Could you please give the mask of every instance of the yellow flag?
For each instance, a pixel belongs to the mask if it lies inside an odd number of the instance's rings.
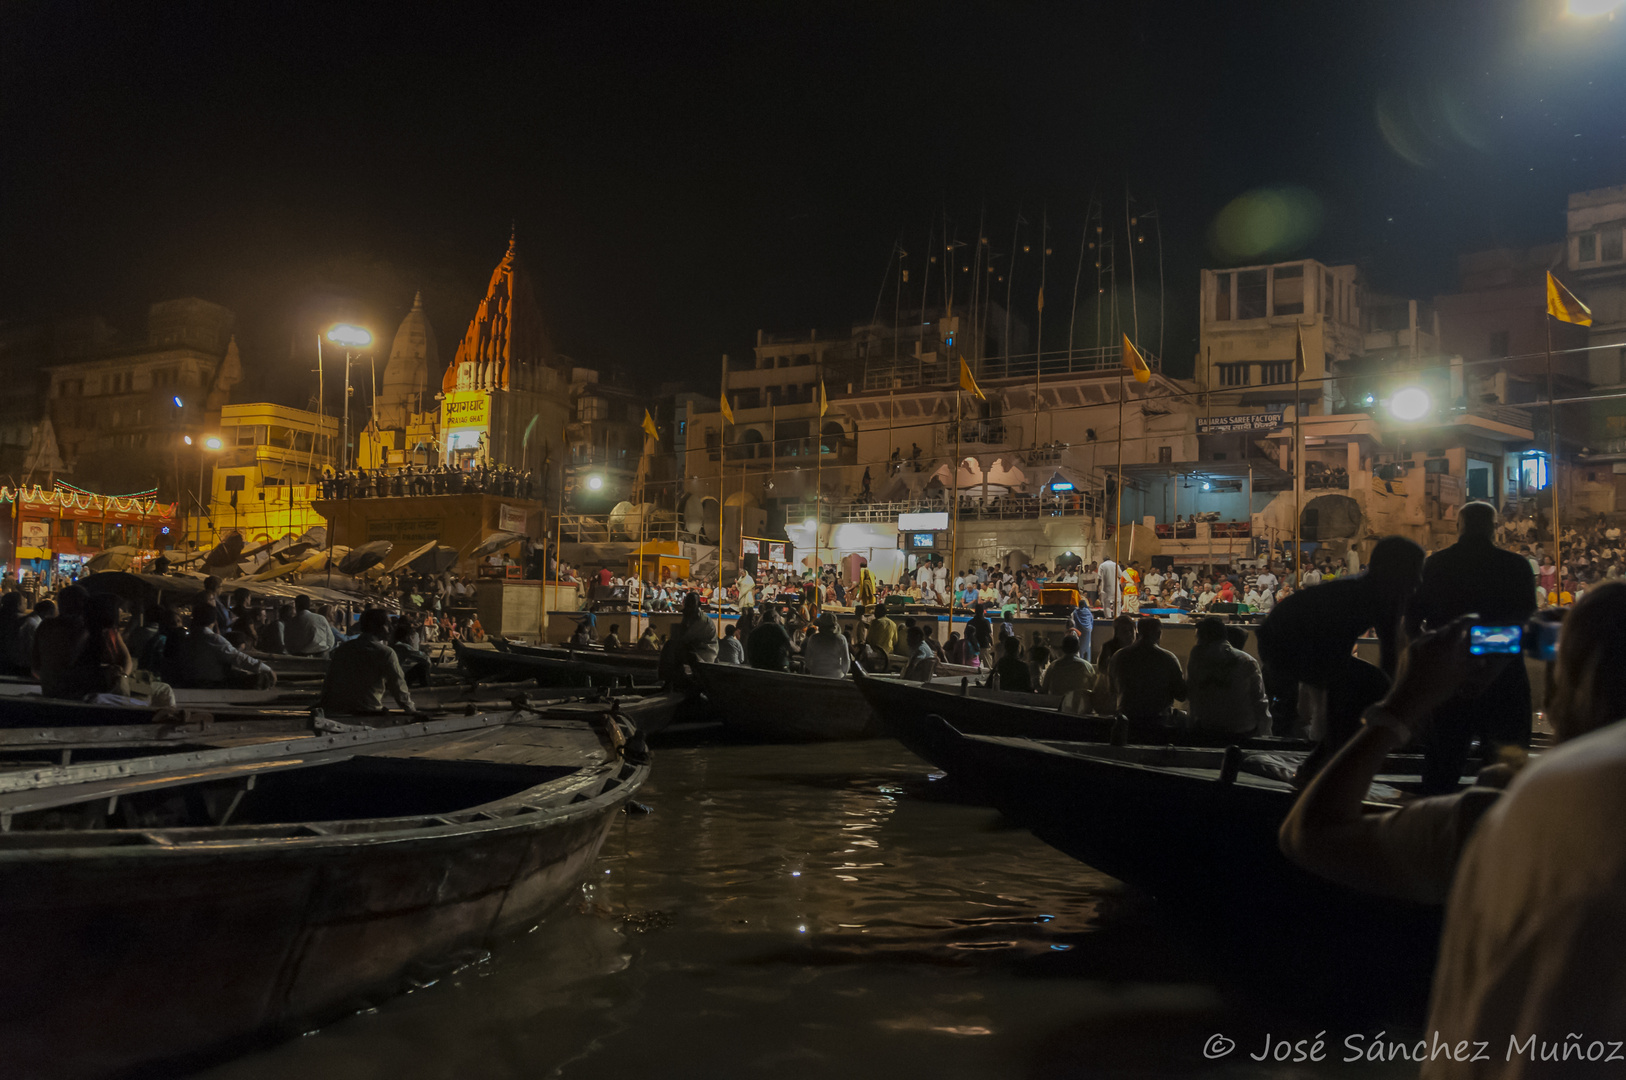
[[[1037,309],[1041,313],[1044,308],[1044,290],[1042,285],[1038,292]]]
[[[653,439],[658,441],[659,437],[658,430],[650,412],[646,409],[643,421],[642,428],[649,438]]]
[[[821,377],[819,384],[819,416],[822,418],[826,413],[828,409],[828,401],[824,383]]]
[[[1306,370],[1306,353],[1302,330],[1302,323],[1297,328],[1296,348],[1294,362],[1294,371],[1295,379],[1302,378]]]
[[[1547,313],[1562,322],[1591,327],[1593,321],[1590,309],[1559,282],[1549,271],[1546,278]]]
[[[1148,383],[1151,377],[1151,372],[1147,363],[1125,333],[1123,338],[1122,364],[1125,369],[1132,373],[1135,379],[1142,383]]]
[[[960,386],[962,390],[969,392],[981,400],[986,400],[986,396],[977,383],[966,361],[962,358],[960,362]]]
[[[733,411],[727,398],[726,393],[720,396],[721,413],[726,423],[734,424],[735,422]]]

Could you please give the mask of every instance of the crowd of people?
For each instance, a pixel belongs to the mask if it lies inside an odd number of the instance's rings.
[[[488,494],[507,497],[530,498],[535,494],[535,484],[531,472],[516,470],[505,465],[485,466],[463,469],[447,466],[421,468],[409,465],[398,469],[349,470],[322,477],[321,486],[323,499],[335,499],[460,494]]]
[[[174,688],[270,688],[277,680],[271,661],[279,657],[329,658],[329,685],[323,699],[337,711],[365,711],[358,703],[373,701],[354,687],[371,683],[363,674],[380,669],[378,662],[341,660],[375,645],[347,648],[360,638],[375,639],[390,651],[408,682],[427,686],[431,663],[426,646],[435,641],[483,638],[477,615],[453,621],[449,615],[409,610],[397,615],[363,602],[316,604],[304,593],[285,601],[263,602],[242,588],[224,596],[220,578],[208,577],[200,593],[182,607],[153,605],[139,612],[127,613],[118,597],[71,584],[25,611],[23,594],[16,589],[0,595],[0,673],[38,679],[44,696],[123,703],[174,704]]]

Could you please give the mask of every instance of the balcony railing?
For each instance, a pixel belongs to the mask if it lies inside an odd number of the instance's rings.
[[[1063,496],[1038,496],[1009,493],[990,496],[986,503],[978,496],[961,494],[960,521],[993,520],[1035,520],[1051,517],[1098,517],[1105,513],[1105,495],[1099,492],[1087,491]],[[899,514],[951,512],[951,507],[945,498],[892,502],[866,502],[854,499],[826,500],[818,508],[819,519],[825,523],[871,523],[896,525]],[[786,506],[786,521],[810,520],[815,516],[816,505],[813,501]]]
[[[1118,346],[1086,349],[1059,350],[1041,355],[1029,354],[985,358],[974,366],[979,382],[998,382],[1002,380],[1033,380],[1036,374],[1042,379],[1075,375],[1115,372],[1120,369],[1122,353]],[[866,391],[954,385],[959,381],[958,361],[935,353],[922,356],[905,356],[894,360],[870,360],[864,366],[863,387]],[[1146,360],[1153,371],[1161,371],[1161,360],[1147,353]]]

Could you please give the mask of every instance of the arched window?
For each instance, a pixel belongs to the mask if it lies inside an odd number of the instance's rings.
[[[831,421],[824,424],[821,430],[821,454],[836,454],[845,442],[846,434],[844,427],[838,422]]]

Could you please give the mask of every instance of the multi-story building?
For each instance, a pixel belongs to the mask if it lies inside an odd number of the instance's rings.
[[[1511,394],[1507,377],[1465,365],[1463,357],[1441,352],[1442,335],[1461,334],[1478,302],[1446,296],[1434,304],[1373,293],[1365,288],[1355,267],[1298,260],[1269,266],[1203,272],[1198,381],[1204,392],[1198,404],[1199,456],[1186,473],[1193,490],[1211,494],[1224,516],[1250,522],[1253,535],[1278,551],[1298,536],[1338,555],[1390,533],[1409,534],[1427,547],[1439,547],[1454,532],[1455,509],[1469,496],[1501,500],[1545,476],[1529,412],[1503,404]]]
[[[572,418],[562,433],[566,454],[564,473],[564,499],[569,510],[584,514],[603,514],[619,503],[634,499],[645,438],[642,422],[649,401],[622,371],[573,365],[569,390],[573,407]],[[651,501],[651,492],[646,490],[645,501]]]
[[[230,533],[241,533],[247,545],[291,535],[297,536],[325,522],[313,507],[325,469],[331,469],[338,446],[339,420],[276,404],[226,405],[222,410],[218,433],[204,438],[204,451],[213,457],[203,518],[193,514],[187,537],[208,548]]]
[[[1626,382],[1626,185],[1570,194],[1568,202],[1565,262],[1571,287],[1592,310],[1593,324],[1589,333],[1588,376],[1592,384],[1616,386]]]
[[[1109,517],[1119,509],[1126,523],[1136,518],[1153,485],[1130,474],[1135,466],[1190,457],[1196,445],[1182,403],[1192,389],[1155,371],[1146,386],[1124,376],[1120,349],[1056,349],[1037,362],[1033,353],[975,357],[962,348],[955,319],[929,311],[902,334],[883,324],[859,324],[846,334],[760,335],[753,356],[726,365],[721,375],[734,417],[728,424],[708,394],[688,398],[685,474],[693,497],[703,503],[697,520],[708,524],[722,500],[722,562],[732,566],[739,537],[757,529],[790,542],[801,559],[830,563],[857,554],[890,580],[923,559],[1052,562],[1065,554],[1097,558],[1120,543]],[[955,515],[959,528],[899,529],[915,513]],[[984,397],[959,390],[961,357],[966,357]],[[1117,501],[1120,429],[1125,497]]]
[[[79,487],[110,493],[158,489],[160,501],[183,501],[198,470],[208,465],[202,441],[217,425],[220,411],[243,372],[232,331],[234,318],[230,310],[202,300],[186,299],[152,304],[146,334],[140,344],[128,345],[105,339],[76,356],[46,366],[48,408],[65,463]]]

